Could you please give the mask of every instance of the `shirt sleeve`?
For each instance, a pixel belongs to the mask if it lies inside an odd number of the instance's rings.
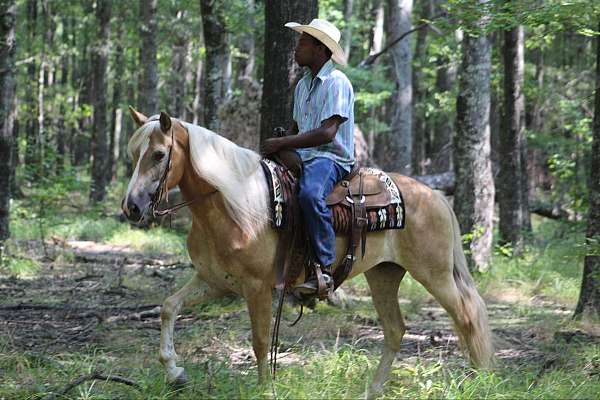
[[[293,119],[299,126],[299,112],[300,114],[299,107],[299,103],[298,99],[299,93],[299,87],[302,81],[301,79],[297,84],[294,91],[293,113]]]
[[[340,77],[337,77],[331,80],[331,84],[326,91],[323,102],[323,107],[321,111],[321,122],[336,115],[341,117],[344,123],[350,116],[351,108],[354,98],[352,86],[348,80]]]

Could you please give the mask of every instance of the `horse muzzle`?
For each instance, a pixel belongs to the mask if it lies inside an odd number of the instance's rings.
[[[133,196],[128,196],[123,199],[121,206],[123,212],[126,218],[131,222],[138,224],[143,224],[145,219],[147,218],[147,213],[149,202],[149,200],[146,205],[142,205],[140,200]]]

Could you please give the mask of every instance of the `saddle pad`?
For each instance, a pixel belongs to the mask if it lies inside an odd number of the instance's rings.
[[[298,179],[283,167],[270,159],[262,159],[262,164],[270,194],[270,206],[271,220],[273,228],[289,230],[294,228],[295,223],[300,221],[294,221],[293,210],[299,207],[292,207],[297,201],[297,191]],[[405,225],[405,208],[401,193],[395,182],[383,171],[373,168],[361,168],[361,174],[376,176],[384,185],[389,195],[389,201],[384,206],[367,209],[367,231],[375,231],[390,229],[403,229]],[[332,211],[334,229],[337,234],[350,234],[352,213],[351,208],[343,203],[328,206]]]

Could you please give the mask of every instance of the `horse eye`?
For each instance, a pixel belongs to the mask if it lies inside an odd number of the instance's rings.
[[[153,153],[153,159],[157,162],[159,162],[164,158],[165,154],[165,153],[161,151],[157,151]]]

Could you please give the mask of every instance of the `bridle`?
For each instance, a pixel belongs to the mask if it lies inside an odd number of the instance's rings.
[[[191,200],[185,201],[164,209],[159,209],[159,204],[164,196],[168,204],[168,195],[167,182],[168,174],[171,168],[172,158],[172,152],[174,144],[174,132],[173,123],[171,123],[170,131],[171,141],[168,152],[166,165],[160,177],[158,186],[154,192],[150,197],[151,198],[150,209],[154,218],[161,217],[168,215],[170,216],[176,213],[180,209],[202,200],[217,192],[217,190],[208,193],[202,194]],[[148,122],[157,121],[158,119],[154,118],[147,121]]]

